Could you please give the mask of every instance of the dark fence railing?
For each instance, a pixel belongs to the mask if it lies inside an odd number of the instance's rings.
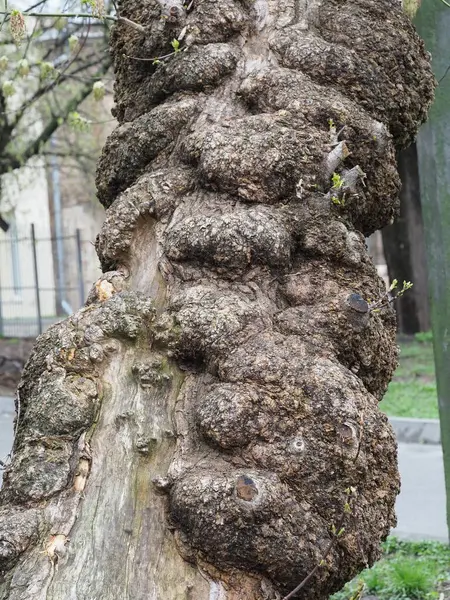
[[[0,241],[0,337],[33,337],[41,333],[50,325],[64,318],[82,306],[85,300],[85,283],[83,277],[83,245],[90,242],[82,242],[79,229],[72,235],[55,238],[36,235],[35,226],[31,225],[28,235],[18,235],[16,231],[8,231]]]

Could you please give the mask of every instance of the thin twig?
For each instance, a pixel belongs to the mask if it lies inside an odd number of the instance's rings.
[[[116,20],[120,22],[121,22],[125,23],[134,28],[142,33],[145,33],[145,29],[142,25],[130,20],[125,17],[121,16],[118,16]]]
[[[176,53],[175,51],[165,55],[157,57],[149,58],[136,57],[124,54],[122,56],[126,58],[132,60],[146,62],[154,62],[156,61],[165,59],[170,57],[174,55]]]
[[[168,58],[174,55],[179,54],[187,50],[187,48],[182,48],[165,55],[154,57],[149,58],[137,57],[124,54],[123,53],[123,57],[132,60],[140,61],[145,62],[151,62],[160,61]]]
[[[118,21],[117,17],[113,15],[106,15],[98,16],[91,13],[53,13],[31,12],[27,12],[23,11],[26,16],[46,18],[58,18],[62,17],[67,18],[85,18],[104,19],[109,20]],[[0,15],[10,16],[12,11],[0,11]]]
[[[438,84],[440,84],[444,79],[447,75],[450,70],[450,65],[449,65],[443,75],[438,81]]]
[[[26,16],[46,18],[58,18],[62,17],[67,18],[85,18],[101,20],[106,20],[125,23],[144,34],[145,32],[145,27],[125,17],[110,15],[95,15],[91,13],[53,13],[31,12],[25,12]],[[11,15],[11,11],[0,11],[0,15],[4,15],[3,23]]]
[[[337,539],[337,535],[335,535],[330,542],[325,551],[320,561],[310,572],[302,581],[299,585],[286,596],[281,600],[288,600],[293,597],[303,588],[304,588],[311,579],[322,565],[323,562],[327,557],[335,544]]]
[[[39,0],[37,3],[31,6],[23,11],[24,14],[27,14],[34,9],[46,3],[48,1],[46,0]],[[7,10],[7,8],[5,5],[5,10]]]

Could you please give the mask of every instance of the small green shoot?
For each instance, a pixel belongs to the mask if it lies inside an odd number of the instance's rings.
[[[332,189],[335,190],[340,190],[343,186],[345,182],[344,178],[342,178],[339,174],[334,172],[332,176]]]
[[[173,39],[171,43],[171,45],[173,49],[175,54],[179,53],[181,51],[180,47],[180,43],[178,39]]]

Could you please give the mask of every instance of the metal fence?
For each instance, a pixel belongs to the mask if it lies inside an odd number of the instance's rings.
[[[54,238],[36,235],[36,227],[32,224],[27,235],[18,235],[15,230],[9,231],[0,242],[0,336],[9,337],[33,337],[43,332],[49,325],[62,319],[82,306],[85,300],[85,283],[83,277],[83,243],[79,229],[72,235]]]

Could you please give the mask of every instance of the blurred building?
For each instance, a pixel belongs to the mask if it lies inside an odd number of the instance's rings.
[[[1,176],[1,214],[8,230],[0,229],[0,337],[29,337],[37,335],[50,324],[72,313],[82,305],[91,286],[101,272],[94,246],[95,239],[104,219],[104,210],[95,195],[95,165],[105,139],[115,124],[110,115],[111,97],[98,104],[88,97],[83,107],[93,118],[93,124],[88,132],[72,132],[65,126],[60,128],[51,143],[58,153],[65,147],[74,147],[74,156],[35,156],[24,168]],[[76,148],[86,146],[82,156],[89,156],[84,162],[80,162]],[[77,143],[72,139],[77,135]]]
[[[37,320],[37,301],[35,281],[35,269],[39,275],[38,285],[42,290],[40,300],[41,304],[40,308],[42,315],[52,316],[56,314],[55,295],[43,292],[54,287],[54,270],[51,237],[50,214],[45,162],[41,156],[31,160],[28,166],[18,172],[3,175],[1,183],[2,191],[2,216],[9,227],[7,231],[0,231],[0,334],[5,336],[10,335],[28,335],[28,327],[13,327],[18,319],[24,323]],[[34,237],[40,241],[36,245],[36,258],[33,253],[32,224],[34,224]]]

